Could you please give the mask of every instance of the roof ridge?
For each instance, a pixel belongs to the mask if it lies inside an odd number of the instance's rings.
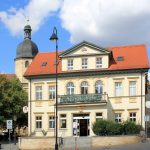
[[[126,45],[118,46],[106,47],[109,48],[121,48],[132,47],[136,47],[145,46],[146,48],[146,44],[136,44],[134,45]]]
[[[47,54],[56,53],[56,51],[52,51],[48,52],[38,52],[38,54]],[[64,51],[62,50],[60,51],[57,52],[60,53]]]

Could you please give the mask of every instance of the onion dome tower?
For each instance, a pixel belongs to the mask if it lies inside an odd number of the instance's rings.
[[[23,42],[20,43],[17,47],[15,62],[15,71],[16,75],[19,79],[21,82],[22,83],[27,83],[27,81],[23,76],[23,75],[25,72],[27,68],[30,64],[38,52],[38,48],[36,44],[31,40],[31,32],[32,30],[30,25],[26,25],[24,28],[24,38]]]

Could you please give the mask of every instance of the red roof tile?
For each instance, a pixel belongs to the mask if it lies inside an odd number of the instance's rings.
[[[6,78],[11,80],[13,78],[17,76],[14,74],[0,74],[1,75],[6,77]]]
[[[124,69],[145,68],[149,68],[149,64],[147,52],[146,47],[145,45],[133,45],[129,46],[115,47],[109,48],[111,51],[112,49],[113,55],[114,60],[112,60],[110,65],[109,70]],[[124,61],[117,61],[117,57],[119,56],[123,56]]]
[[[110,70],[127,69],[136,69],[145,68],[149,68],[149,64],[146,47],[145,45],[133,45],[129,46],[125,46],[117,47],[106,48],[111,51],[112,51],[113,58],[111,59],[109,68],[106,70]],[[24,75],[25,76],[44,75],[56,74],[55,73],[55,64],[54,66],[55,60],[55,52],[49,52],[47,53],[38,53],[27,70],[26,71]],[[61,70],[61,59],[58,66],[58,73],[65,73],[63,72]],[[119,56],[123,57],[123,61],[117,61],[117,57],[119,57]],[[42,66],[43,61],[44,62],[48,62],[46,66]],[[89,71],[94,71],[92,70],[86,70],[86,72]],[[79,70],[77,71],[72,71],[75,72],[80,72]],[[60,55],[63,52],[59,52]],[[81,72],[83,72],[82,69]],[[64,72],[66,73],[68,72]]]

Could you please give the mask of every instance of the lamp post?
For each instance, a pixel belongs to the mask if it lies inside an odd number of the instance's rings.
[[[55,119],[56,123],[55,134],[56,132],[55,139],[55,150],[58,150],[58,144],[57,140],[58,134],[58,124],[57,126],[58,122],[58,112],[57,108],[58,102],[58,97],[57,99],[58,95],[57,92],[58,94],[58,88],[57,90],[58,84],[58,42],[57,44],[58,38],[57,33],[57,29],[58,28],[54,27],[53,32],[50,38],[51,41],[55,41],[56,43],[56,62],[55,63],[56,67],[55,65],[56,69],[56,114]]]
[[[15,130],[16,126],[16,122],[17,118],[15,114],[13,118],[14,120],[14,145],[16,145],[16,131]]]

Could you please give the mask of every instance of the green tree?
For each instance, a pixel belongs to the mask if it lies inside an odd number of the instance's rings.
[[[23,114],[22,109],[23,106],[27,105],[27,93],[23,90],[22,85],[19,80],[15,77],[11,78],[13,79],[9,79],[4,75],[0,75],[0,125],[1,127],[5,127],[6,123],[6,120],[10,119],[14,120],[13,119],[15,115],[17,118],[17,125],[21,126],[26,124],[27,122],[27,116]],[[23,120],[20,122],[18,122],[18,120]]]

